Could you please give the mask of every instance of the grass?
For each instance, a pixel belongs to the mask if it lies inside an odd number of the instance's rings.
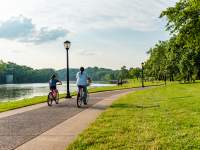
[[[200,83],[195,84],[174,84],[164,87],[154,88],[129,94],[120,98],[120,99],[113,103],[111,107],[101,114],[93,124],[81,134],[79,136],[66,150],[98,150],[119,149],[119,150],[138,149],[200,149]]]
[[[99,87],[91,88],[89,90],[90,93],[97,92],[111,91],[116,90],[126,89],[135,88],[141,87],[141,82],[137,80],[129,80],[128,83],[122,85],[116,86]],[[157,86],[165,83],[161,82],[162,81],[154,81],[152,82],[146,82],[144,83],[146,87],[147,86]]]
[[[37,97],[29,98],[25,99],[16,101],[0,102],[0,112],[4,112],[6,111],[15,109],[24,107],[33,105],[46,102],[47,100],[47,96],[35,96]],[[60,98],[64,98],[66,94],[60,94]],[[75,92],[70,95],[74,96],[75,94]]]
[[[28,106],[41,103],[46,102],[47,98],[47,96],[38,96],[36,97],[30,98],[17,101],[0,102],[0,112],[4,112],[10,110],[11,110]],[[128,82],[130,83],[124,84],[121,86],[117,86],[103,87],[91,88],[90,87],[89,92],[92,93],[107,91],[118,90],[123,89],[137,87],[141,86],[141,83],[139,81],[131,80]],[[157,85],[161,83],[162,82],[146,82],[145,84],[146,86],[153,85]],[[63,98],[64,98],[66,94],[60,94],[60,97]],[[73,96],[77,94],[74,92],[70,94]]]

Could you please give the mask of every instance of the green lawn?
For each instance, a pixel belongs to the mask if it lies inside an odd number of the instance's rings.
[[[47,98],[47,96],[37,96],[37,97],[25,99],[17,101],[0,102],[0,112],[2,112],[19,108],[32,105],[41,103],[46,102]],[[107,91],[117,90],[129,88],[137,87],[141,86],[141,82],[139,81],[134,80],[130,80],[129,83],[125,84],[121,86],[117,86],[103,87],[93,88],[89,89],[90,94],[91,93]],[[163,82],[146,82],[145,84],[146,86],[153,85],[158,85],[162,83]],[[67,94],[61,94],[60,97],[62,98]],[[76,95],[75,91],[74,93],[70,94],[73,96]]]
[[[98,150],[118,149],[122,150],[133,149],[173,149],[200,149],[200,82],[195,84],[172,84],[166,87],[163,86],[133,93],[127,95],[122,97],[118,100],[108,109],[98,117],[96,121],[77,138],[75,142],[68,147],[68,150],[86,150],[84,149],[93,150]]]
[[[122,85],[116,86],[99,87],[94,88],[90,88],[89,92],[91,93],[96,92],[110,91],[124,89],[136,88],[141,87],[141,81],[137,80],[129,80],[128,83]],[[161,81],[154,81],[152,82],[145,82],[144,85],[147,86],[155,86],[162,85],[165,83]]]

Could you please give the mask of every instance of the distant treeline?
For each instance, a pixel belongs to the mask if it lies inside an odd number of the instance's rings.
[[[127,69],[126,66],[122,66],[120,70],[115,70],[103,68],[95,67],[89,67],[84,70],[86,71],[88,76],[94,81],[110,81],[124,79],[137,78],[137,79],[141,77],[141,69],[139,68],[133,68]],[[80,69],[69,69],[69,79],[73,81],[76,80],[76,75],[79,70]],[[58,70],[57,73],[60,79],[62,80],[66,80],[66,69],[60,69],[62,70]]]
[[[5,63],[1,61],[0,64],[0,83],[3,84],[8,83],[6,82],[6,78],[8,75],[12,75],[13,77],[13,83],[40,83],[47,82],[52,74],[56,74],[56,71],[53,69],[35,69],[25,66],[21,66],[11,62]]]
[[[13,83],[41,83],[48,82],[48,81],[53,74],[56,74],[60,80],[66,80],[66,69],[62,69],[57,71],[53,69],[49,68],[50,69],[35,69],[25,66],[18,65],[14,63],[10,62],[6,63],[2,61],[0,61],[0,84],[4,84],[8,82],[7,81],[8,76],[13,76]],[[115,70],[103,68],[93,67],[89,67],[85,69],[85,70],[90,77],[91,77],[93,81],[110,81],[122,79],[137,78],[137,79],[141,77],[141,69],[139,68],[132,68],[128,69],[124,66],[119,70]],[[79,70],[80,69],[75,69],[71,68],[70,70],[69,68],[69,77],[70,81],[75,81],[76,79],[76,74]]]
[[[120,70],[115,70],[102,68],[94,67],[95,68],[89,67],[84,70],[87,72],[88,76],[92,78],[92,80],[99,81],[105,81],[118,79]],[[70,80],[76,80],[76,73],[80,70],[78,69],[70,69],[69,72],[70,72],[69,74],[70,76],[69,75]],[[66,69],[62,69],[57,71],[58,75],[59,76],[61,80],[66,80]]]

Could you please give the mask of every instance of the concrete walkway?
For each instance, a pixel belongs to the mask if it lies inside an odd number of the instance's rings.
[[[86,128],[87,128],[90,123],[94,121],[97,116],[103,111],[117,98],[122,94],[126,94],[130,92],[143,89],[141,88],[134,88],[136,89],[131,89],[98,93],[94,94],[90,94],[90,99],[88,105],[81,108],[77,108],[76,103],[76,99],[70,99],[63,101],[59,104],[52,107],[48,107],[47,104],[41,104],[20,109],[3,113],[0,113],[0,150],[11,150],[15,149],[28,150],[58,150],[63,149],[81,132]]]
[[[65,121],[57,126],[51,129],[37,137],[30,141],[22,145],[15,150],[65,150],[68,145],[69,144],[85,129],[89,126],[89,124],[93,122],[107,107],[111,105],[114,100],[123,95],[128,93],[130,92],[126,92],[124,93],[115,95],[103,100],[92,106],[92,107],[85,110]]]

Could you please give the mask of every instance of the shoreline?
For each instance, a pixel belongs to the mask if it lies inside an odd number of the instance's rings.
[[[47,96],[36,96],[36,97],[25,99],[17,101],[0,102],[0,112],[3,112],[11,110],[28,106],[37,104],[46,102],[47,98]],[[125,84],[121,86],[111,86],[97,87],[91,88],[89,89],[89,93],[94,93],[108,91],[120,90],[125,89],[129,89],[134,88],[141,87],[141,83],[139,82],[131,82],[126,84]],[[161,85],[162,82],[146,82],[145,85],[148,86],[157,86]],[[61,99],[65,98],[66,94],[64,93],[62,94],[60,94],[60,99]],[[71,91],[71,96],[75,96],[76,95],[76,91],[72,92]]]

